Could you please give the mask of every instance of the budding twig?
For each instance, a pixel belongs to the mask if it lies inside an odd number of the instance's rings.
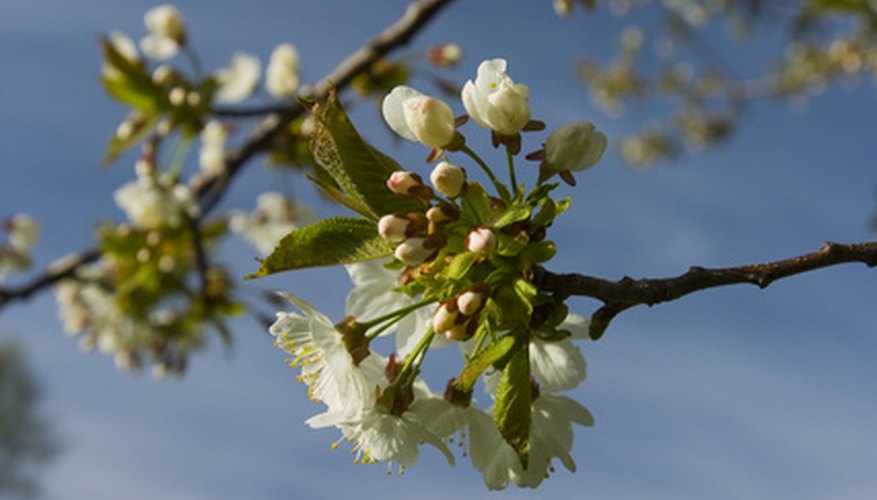
[[[634,279],[626,276],[617,282],[580,274],[557,274],[543,269],[537,277],[537,286],[562,298],[574,295],[590,297],[600,300],[605,304],[592,315],[591,337],[597,339],[614,316],[627,309],[640,304],[650,305],[675,300],[689,294],[710,288],[736,284],[753,284],[763,288],[780,279],[843,263],[860,262],[870,267],[877,266],[877,242],[843,244],[827,242],[817,251],[777,261],[726,268],[706,268],[694,266],[685,273],[676,277],[659,279]]]
[[[345,59],[331,72],[317,84],[301,90],[299,94],[302,98],[318,99],[325,98],[332,86],[339,90],[347,87],[356,75],[366,70],[375,62],[396,48],[404,45],[428,23],[441,10],[454,0],[418,0],[409,5],[402,17]],[[261,121],[243,145],[227,154],[225,171],[217,175],[196,177],[192,184],[193,189],[198,196],[203,214],[209,212],[222,198],[230,185],[231,180],[240,172],[255,155],[269,148],[274,137],[291,121],[303,113],[304,109],[297,101],[288,105],[270,109],[270,114]],[[23,300],[65,278],[72,276],[80,266],[96,261],[100,256],[100,250],[92,248],[79,253],[77,258],[58,270],[49,269],[25,284],[14,288],[0,288],[0,309],[16,300]]]

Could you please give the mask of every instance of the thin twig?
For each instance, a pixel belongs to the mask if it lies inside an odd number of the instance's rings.
[[[552,292],[560,299],[573,295],[591,297],[605,303],[592,317],[591,337],[599,337],[614,316],[631,307],[642,304],[651,305],[674,300],[689,294],[710,288],[736,284],[753,284],[763,289],[777,280],[803,273],[843,263],[861,262],[870,267],[877,266],[877,242],[845,244],[827,242],[817,251],[782,260],[765,263],[726,268],[714,268],[692,267],[685,273],[676,277],[660,279],[634,279],[626,276],[617,282],[579,274],[557,274],[543,270],[538,273],[537,284],[542,290]]]

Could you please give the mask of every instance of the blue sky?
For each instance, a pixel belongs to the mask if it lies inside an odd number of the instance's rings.
[[[561,470],[535,492],[515,489],[489,495],[477,474],[463,461],[453,470],[430,449],[403,477],[387,477],[383,467],[354,466],[346,452],[330,450],[336,433],[310,431],[302,422],[316,411],[264,331],[250,319],[235,322],[235,347],[230,353],[215,342],[193,360],[186,378],[156,383],[147,375],[118,374],[107,357],[79,352],[75,341],[63,336],[51,293],[7,309],[0,316],[0,339],[19,339],[45,390],[45,408],[65,442],[67,450],[43,478],[47,499],[189,499],[386,497],[393,498],[497,497],[658,499],[743,498],[869,498],[877,488],[877,402],[872,393],[877,374],[874,300],[877,280],[864,266],[848,265],[782,281],[763,291],[743,286],[705,292],[674,303],[628,311],[614,323],[603,340],[582,346],[589,363],[589,379],[572,394],[594,413],[597,426],[577,432],[573,454],[579,469],[574,475]],[[613,154],[579,179],[571,212],[551,228],[560,248],[552,270],[584,272],[608,278],[674,276],[691,265],[726,266],[782,258],[814,249],[824,240],[855,241],[871,238],[866,222],[876,207],[872,139],[877,126],[874,87],[864,84],[852,90],[835,90],[814,98],[806,114],[795,114],[782,103],[764,102],[750,109],[730,144],[645,173],[625,166]],[[96,221],[121,217],[111,191],[134,176],[130,160],[104,172],[96,167],[107,139],[125,112],[100,89],[97,35],[117,29],[139,36],[142,15],[153,2],[5,0],[0,15],[0,217],[24,211],[38,216],[45,227],[35,254],[39,265],[89,244]],[[593,109],[571,69],[578,55],[606,59],[614,44],[609,38],[628,23],[602,13],[558,20],[548,2],[514,2],[499,10],[488,0],[472,0],[452,6],[415,41],[417,46],[457,40],[467,51],[456,78],[472,78],[481,59],[506,56],[512,77],[531,86],[533,115],[555,125],[578,119],[592,119],[613,141],[642,124],[644,114],[630,113],[614,120]],[[220,68],[237,48],[266,58],[276,43],[293,42],[300,50],[305,80],[313,81],[401,13],[406,2],[274,1],[231,2],[178,2],[207,67]],[[288,274],[243,286],[248,290],[283,288],[303,295],[334,317],[339,317],[349,285],[341,268]],[[292,184],[295,193],[327,214],[339,211],[320,202],[303,182],[267,172],[257,160],[230,193],[224,207],[252,207],[255,193]],[[365,136],[413,168],[422,168],[423,150],[415,145],[395,147],[368,105],[353,114]],[[730,62],[742,76],[756,75],[776,36],[726,50]],[[252,271],[252,251],[242,243],[227,244],[222,257],[241,275]],[[469,124],[470,143],[487,152],[487,134]],[[596,303],[573,298],[572,309],[586,315]]]

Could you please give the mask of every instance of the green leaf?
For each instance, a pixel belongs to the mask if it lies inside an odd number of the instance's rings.
[[[377,150],[362,139],[340,104],[334,91],[331,91],[327,99],[314,105],[312,111],[316,124],[310,143],[310,147],[318,164],[336,181],[341,191],[356,203],[344,203],[367,217],[376,221],[381,215],[397,212],[410,212],[422,208],[419,202],[413,199],[400,197],[391,192],[385,183],[393,171],[402,169],[393,159]]]
[[[533,218],[531,222],[533,227],[547,226],[554,220],[557,215],[556,204],[551,198],[546,198],[539,211]]]
[[[158,118],[157,115],[144,116],[142,113],[135,112],[126,117],[125,122],[131,125],[131,132],[124,137],[119,137],[118,133],[114,133],[108,145],[103,158],[101,162],[101,166],[108,166],[114,162],[118,157],[137,144],[151,131]]]
[[[525,468],[527,466],[530,448],[531,408],[531,398],[529,352],[526,343],[522,343],[517,348],[504,368],[496,393],[496,400],[494,412],[494,418],[500,432],[506,441],[515,449]]]
[[[105,38],[100,40],[107,68],[104,72],[102,80],[108,93],[118,100],[148,114],[157,114],[164,108],[168,106],[167,99],[161,87],[155,83],[140,61],[131,61],[117,51],[109,39]]]
[[[485,370],[491,366],[503,360],[517,343],[516,337],[512,335],[507,335],[500,338],[491,344],[483,351],[469,360],[461,372],[456,383],[457,388],[464,391],[471,391],[478,379]]]
[[[494,224],[494,227],[501,228],[520,221],[525,220],[531,216],[531,207],[524,203],[515,203],[510,207],[498,218]]]
[[[504,257],[513,257],[517,255],[526,248],[529,241],[529,237],[526,232],[522,231],[517,234],[513,235],[502,233],[498,234],[498,242],[497,253]]]
[[[246,278],[256,278],[279,272],[309,267],[354,263],[386,256],[392,253],[392,248],[378,235],[376,225],[371,221],[359,218],[337,217],[328,219],[294,230],[284,237],[270,255],[263,261],[259,270]]]
[[[491,204],[489,196],[481,184],[473,182],[468,185],[465,193],[462,198],[463,208],[463,215],[473,214],[476,219],[469,221],[474,225],[490,225],[492,220],[492,215],[490,205]]]
[[[549,240],[545,240],[529,245],[520,253],[519,258],[525,267],[533,264],[546,262],[552,258],[556,254],[557,248],[555,243]]]
[[[315,176],[307,175],[306,177],[317,185],[326,196],[334,200],[340,204],[368,218],[372,218],[373,214],[370,208],[361,201],[345,194],[340,190],[326,181]]]

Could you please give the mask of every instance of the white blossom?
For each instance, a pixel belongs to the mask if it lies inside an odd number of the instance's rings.
[[[399,416],[383,412],[377,405],[377,393],[389,384],[383,374],[384,359],[372,352],[356,366],[345,347],[341,336],[329,319],[306,302],[286,293],[285,297],[298,307],[305,315],[293,313],[278,313],[278,319],[271,327],[270,332],[277,337],[277,345],[296,357],[289,364],[302,367],[300,379],[308,385],[311,398],[327,405],[326,411],[308,419],[307,424],[314,428],[337,426],[348,440],[353,441],[357,461],[372,463],[379,461],[399,463],[403,468],[413,465],[418,458],[420,445],[425,442],[431,444],[444,453],[449,462],[453,464],[453,458],[444,443],[421,424],[422,416],[416,401]],[[420,383],[415,383],[415,398],[429,396]]]
[[[425,95],[408,86],[396,86],[384,99],[382,105],[382,111],[385,120],[392,130],[404,138],[416,142],[420,142],[431,147],[442,148],[451,143],[455,135],[455,123],[453,113],[449,106],[439,99]]]
[[[215,120],[211,120],[205,125],[200,134],[201,144],[201,148],[199,152],[199,164],[201,171],[206,174],[215,176],[222,175],[225,171],[225,143],[229,134],[228,128],[222,122]]]
[[[467,81],[462,91],[462,98],[464,106],[470,117],[483,127],[493,130],[503,135],[510,136],[517,134],[530,121],[530,110],[527,101],[529,97],[529,88],[523,84],[515,83],[506,73],[507,62],[503,59],[494,59],[482,62],[478,67],[476,81]]]
[[[549,392],[570,390],[576,388],[587,376],[587,364],[578,347],[571,340],[579,340],[587,338],[588,320],[579,315],[569,314],[565,320],[558,326],[558,330],[567,330],[571,332],[571,337],[560,341],[544,341],[537,338],[532,339],[529,345],[530,364],[531,372],[540,384],[542,389]]]
[[[471,404],[465,407],[456,405],[439,398],[426,398],[420,403],[425,409],[424,425],[432,432],[445,440],[458,433],[464,447],[468,438],[468,453],[474,468],[481,472],[486,486],[492,490],[503,490],[515,476],[523,475],[523,468],[516,452],[502,437],[490,413]]]
[[[531,339],[529,352],[531,373],[539,384],[538,394],[531,404],[530,450],[526,469],[513,465],[506,471],[513,482],[519,486],[536,488],[552,470],[552,461],[556,456],[567,470],[575,472],[576,466],[570,454],[573,441],[572,423],[589,427],[594,425],[593,417],[587,409],[575,400],[559,394],[560,391],[577,387],[586,377],[585,361],[578,349],[567,339],[555,342],[546,342],[536,339]],[[588,321],[578,315],[570,314],[558,328],[570,330],[573,338],[583,338],[587,335]],[[491,396],[495,395],[501,372],[495,371],[484,375],[485,389]],[[498,477],[504,477],[501,469],[493,471]],[[503,441],[504,446],[510,446]]]
[[[24,253],[28,252],[36,241],[40,228],[39,222],[32,216],[25,214],[17,214],[7,219],[6,224],[10,247],[14,250]]]
[[[217,101],[225,103],[235,103],[248,97],[255,89],[259,81],[261,64],[257,57],[243,52],[235,52],[232,57],[230,66],[216,72],[219,85],[216,95]]]
[[[159,60],[165,60],[175,56],[185,42],[185,23],[180,13],[173,5],[163,4],[147,11],[144,17],[144,22],[148,34],[140,40],[141,50],[149,57]]]
[[[399,285],[399,271],[389,270],[383,266],[389,259],[379,259],[345,266],[354,286],[346,298],[346,312],[360,321],[367,321],[413,305],[418,299],[395,290]],[[385,330],[384,334],[396,332],[396,351],[400,357],[407,355],[426,332],[431,320],[431,307],[425,306],[405,316],[397,323]],[[433,346],[445,345],[439,336],[433,340]]]
[[[556,456],[568,471],[575,472],[576,465],[570,454],[573,442],[572,423],[591,428],[594,424],[593,417],[586,408],[571,398],[543,391],[532,404],[531,414],[530,450],[527,469],[511,469],[512,480],[519,486],[535,488],[545,479],[552,470],[552,461]]]
[[[241,236],[245,239],[262,254],[269,254],[284,236],[301,225],[312,222],[316,217],[313,211],[305,205],[286,198],[283,194],[276,192],[269,192],[258,195],[256,208],[251,214],[238,210],[231,210],[230,215],[229,229],[234,233]]]
[[[545,145],[545,164],[551,171],[581,171],[592,167],[599,161],[607,146],[607,140],[605,134],[596,130],[595,126],[590,121],[579,121],[560,126],[548,136]]]
[[[381,367],[374,364],[376,360],[369,356],[358,366],[354,365],[353,360],[343,343],[342,337],[328,318],[307,302],[291,294],[281,293],[284,297],[302,311],[304,315],[292,312],[278,312],[276,321],[270,326],[269,332],[276,337],[275,345],[293,356],[289,361],[290,366],[301,368],[299,380],[307,385],[309,397],[314,401],[326,404],[332,411],[349,413],[351,415],[359,414],[373,389],[366,379],[371,377],[363,377],[362,371],[367,370],[381,372]]]
[[[128,183],[119,188],[114,194],[115,203],[127,214],[129,222],[136,226],[143,228],[155,228],[164,226],[177,227],[182,223],[185,217],[197,217],[201,212],[194,195],[188,186],[176,183],[168,178],[158,178],[148,172],[141,172],[137,180]]]
[[[266,87],[269,93],[278,98],[288,98],[293,96],[299,84],[299,57],[296,48],[290,44],[281,44],[274,49],[271,55],[266,71]]]

